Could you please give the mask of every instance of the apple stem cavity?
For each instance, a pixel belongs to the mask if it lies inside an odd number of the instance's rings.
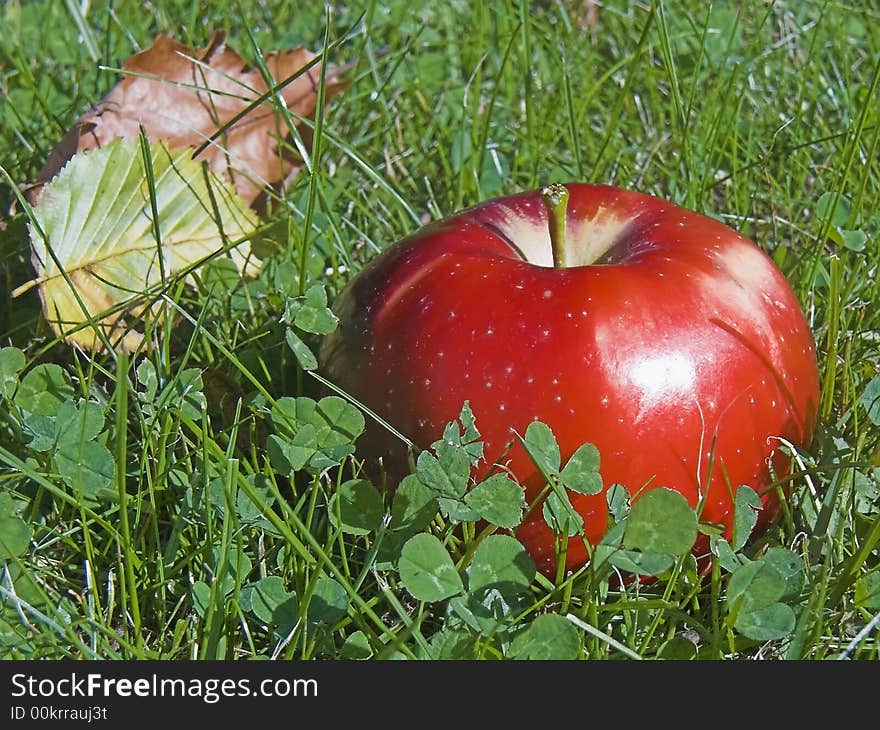
[[[565,186],[559,183],[554,183],[541,189],[542,196],[548,212],[548,224],[554,268],[566,268],[566,244],[565,237],[567,204],[569,199],[569,191]]]

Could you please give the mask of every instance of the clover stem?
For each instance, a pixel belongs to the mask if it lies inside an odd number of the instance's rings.
[[[554,268],[566,268],[566,261],[565,231],[566,223],[566,212],[569,196],[569,192],[565,186],[557,182],[543,188],[541,192],[548,214],[548,224]]]

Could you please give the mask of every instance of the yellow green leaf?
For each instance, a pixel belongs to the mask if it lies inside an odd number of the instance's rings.
[[[45,316],[56,333],[88,350],[102,347],[98,327],[114,346],[133,351],[143,339],[132,316],[150,316],[148,294],[156,294],[171,277],[190,271],[214,256],[228,256],[242,274],[253,275],[259,270],[259,262],[249,254],[247,238],[256,225],[256,216],[229,186],[192,159],[191,149],[170,150],[160,143],[142,147],[138,141],[115,140],[100,149],[78,153],[42,191],[33,210],[37,226],[30,225],[32,260],[37,277],[14,294],[38,285]]]

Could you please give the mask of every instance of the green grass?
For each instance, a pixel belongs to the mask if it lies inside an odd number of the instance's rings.
[[[723,2],[603,3],[596,28],[583,28],[582,2],[351,3],[328,14],[319,4],[158,1],[147,14],[138,1],[93,2],[84,18],[78,2],[6,2],[0,18],[0,164],[17,184],[31,180],[65,130],[115,83],[122,61],[164,31],[199,46],[220,26],[243,55],[303,44],[351,67],[348,86],[317,120],[312,162],[270,214],[275,248],[257,281],[235,282],[222,291],[170,281],[162,299],[174,317],[151,325],[152,348],[128,357],[78,352],[53,337],[34,291],[14,299],[8,294],[31,278],[25,216],[7,184],[0,188],[0,344],[24,351],[24,363],[0,362],[0,656],[165,658],[468,657],[537,656],[541,650],[593,659],[645,657],[878,658],[880,595],[880,411],[871,404],[879,389],[880,149],[880,13],[869,4],[807,0]],[[356,479],[362,464],[344,448],[360,417],[351,407],[336,410],[322,453],[341,468],[288,468],[269,446],[273,432],[283,445],[294,437],[278,425],[293,404],[284,397],[320,398],[321,384],[303,372],[285,341],[284,306],[312,284],[323,284],[331,301],[348,279],[378,252],[424,223],[481,200],[561,180],[595,181],[638,189],[719,218],[755,240],[784,270],[804,306],[818,346],[822,379],[821,424],[814,444],[796,460],[783,519],[700,581],[693,558],[680,555],[653,583],[620,585],[598,564],[556,582],[526,572],[507,577],[515,589],[478,604],[456,595],[463,575],[500,571],[494,561],[516,562],[517,547],[468,523],[458,529],[438,514],[383,517],[393,503]],[[739,617],[745,602],[765,600],[794,624],[769,640]],[[431,593],[411,566],[426,559],[444,576],[445,595]],[[100,491],[82,494],[85,468],[106,472]],[[773,597],[761,596],[746,572],[762,571]],[[420,536],[399,559],[401,536]],[[314,350],[320,337],[298,332]]]

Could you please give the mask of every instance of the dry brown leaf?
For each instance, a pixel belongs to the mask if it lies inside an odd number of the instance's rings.
[[[573,3],[571,10],[572,18],[577,21],[581,29],[585,31],[590,30],[595,30],[599,22],[599,14],[601,3],[596,0],[583,0]]]
[[[599,4],[594,0],[585,0],[584,7],[584,20],[586,28],[593,29],[598,25],[599,19]]]
[[[151,48],[127,58],[122,68],[128,73],[101,101],[82,116],[52,152],[38,175],[37,185],[27,191],[34,202],[41,186],[50,180],[77,151],[99,148],[116,138],[136,139],[142,125],[151,142],[163,140],[169,148],[200,147],[221,127],[269,89],[258,69],[251,69],[237,53],[225,45],[225,31],[216,31],[207,46],[196,51],[165,35],[158,36]],[[266,187],[291,178],[302,162],[279,148],[279,138],[287,138],[288,128],[268,100],[229,127],[216,141],[204,149],[197,159],[207,160],[211,169],[233,183],[242,200],[252,206]],[[289,111],[305,117],[315,114],[320,67],[317,63],[280,90]],[[301,47],[267,54],[264,60],[276,83],[284,82],[317,56]],[[328,100],[343,87],[335,68],[327,68],[325,96]],[[304,138],[309,139],[308,130],[302,129]]]

